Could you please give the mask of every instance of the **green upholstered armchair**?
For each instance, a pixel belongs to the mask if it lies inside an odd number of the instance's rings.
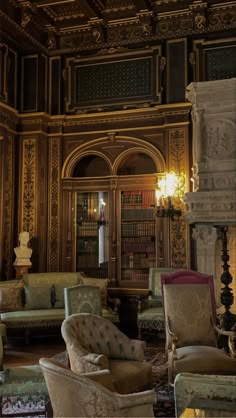
[[[122,394],[130,393],[145,388],[150,388],[152,381],[152,365],[144,360],[144,350],[145,344],[143,341],[131,339],[121,332],[111,321],[100,316],[84,313],[71,315],[63,321],[61,330],[66,346],[71,368],[76,374],[87,373],[101,370],[108,369],[113,377],[116,391]]]
[[[164,323],[164,318],[162,302],[161,285],[161,273],[168,273],[177,271],[177,269],[171,268],[149,268],[149,289],[151,293],[148,299],[141,303],[140,303],[138,311],[137,320],[139,340],[142,338],[142,332],[146,331],[149,332],[155,332],[164,331],[165,328]]]
[[[39,362],[44,375],[50,398],[53,411],[53,416],[58,417],[119,417],[154,417],[153,406],[156,400],[156,395],[154,390],[149,390],[125,395],[121,395],[106,387],[102,384],[106,375],[110,375],[108,370],[80,375],[76,374],[72,371],[59,366],[50,359],[42,358]]]
[[[102,308],[101,291],[99,287],[91,285],[79,285],[65,288],[64,289],[65,311],[65,317],[77,313],[90,313],[98,315],[102,315]]]
[[[65,317],[77,313],[91,313],[96,315],[100,315],[114,323],[119,324],[119,315],[118,310],[114,310],[109,306],[108,302],[107,285],[108,281],[107,279],[89,278],[82,279],[89,284],[82,284],[75,286],[69,287],[64,289],[65,313]]]

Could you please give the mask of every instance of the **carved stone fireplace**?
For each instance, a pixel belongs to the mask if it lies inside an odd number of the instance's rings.
[[[223,285],[220,279],[222,272],[222,264],[221,255],[222,243],[218,231],[218,225],[224,225],[228,226],[227,238],[230,272],[233,278],[230,286],[234,295],[234,303],[231,307],[232,312],[236,313],[236,77],[231,79],[191,83],[187,88],[186,97],[192,104],[193,142],[193,155],[192,192],[187,193],[185,197],[186,211],[186,221],[193,226],[193,236],[196,246],[196,253],[197,271],[213,275],[215,279],[217,306],[220,307],[220,295]]]

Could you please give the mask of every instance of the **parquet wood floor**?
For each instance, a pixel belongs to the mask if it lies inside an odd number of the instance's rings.
[[[5,368],[9,367],[22,366],[37,364],[41,357],[51,357],[64,351],[65,351],[65,345],[62,339],[56,339],[54,340],[48,339],[41,341],[33,341],[29,344],[9,342],[5,345],[4,352],[4,359],[3,364]]]

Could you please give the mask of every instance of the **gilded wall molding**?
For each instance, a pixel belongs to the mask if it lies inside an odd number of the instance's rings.
[[[59,257],[60,244],[61,240],[60,213],[60,204],[61,194],[60,181],[61,175],[60,171],[61,151],[61,142],[60,138],[54,138],[49,141],[49,158],[48,165],[49,169],[48,188],[48,240],[47,269],[49,271],[59,271],[59,266],[60,262]]]

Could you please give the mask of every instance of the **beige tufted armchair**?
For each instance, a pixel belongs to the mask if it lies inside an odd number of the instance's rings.
[[[144,361],[144,342],[139,340],[133,340],[129,338],[124,334],[110,321],[102,317],[91,314],[82,313],[72,315],[63,321],[62,326],[62,335],[65,341],[69,358],[71,368],[74,372],[79,374],[92,372],[107,369],[109,370],[114,380],[115,390],[122,394],[134,392],[141,389],[150,387],[152,380],[152,369],[150,364]]]
[[[71,371],[55,364],[51,359],[41,358],[39,362],[44,375],[50,398],[54,417],[150,417],[154,417],[153,406],[156,400],[156,393],[152,390],[131,394],[121,395],[108,389],[99,383],[106,375],[110,376],[108,370],[86,374],[88,375],[78,375]]]

